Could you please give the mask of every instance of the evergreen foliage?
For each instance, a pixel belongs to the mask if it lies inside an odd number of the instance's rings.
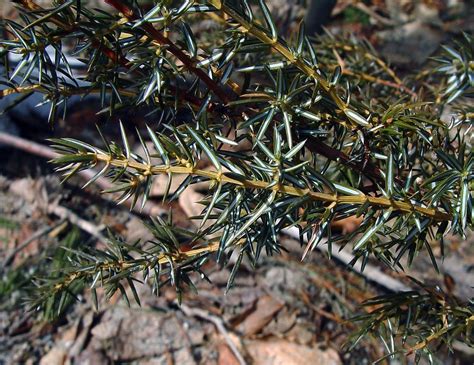
[[[20,94],[19,101],[32,92],[41,92],[50,107],[49,121],[67,117],[67,99],[74,95],[99,94],[104,114],[112,116],[124,110],[147,109],[148,126],[137,130],[143,149],[140,155],[129,148],[129,120],[120,122],[121,141],[109,141],[105,135],[100,147],[68,137],[51,141],[62,156],[53,161],[66,179],[83,169],[99,169],[94,179],[104,175],[114,181],[114,187],[104,193],[121,192],[120,203],[130,199],[133,206],[146,204],[153,180],[162,173],[168,177],[168,188],[176,173],[188,176],[176,192],[163,198],[170,202],[191,184],[208,180],[211,189],[200,217],[202,227],[195,232],[183,231],[160,218],[150,217],[149,227],[155,238],[152,242],[126,242],[111,235],[108,249],[69,248],[68,263],[61,274],[41,282],[31,303],[44,311],[48,317],[59,313],[79,286],[104,287],[108,296],[129,286],[139,304],[133,281],[140,279],[150,282],[156,294],[163,284],[170,283],[180,293],[194,286],[192,280],[209,259],[225,265],[233,253],[238,256],[227,285],[231,289],[239,264],[245,258],[255,266],[263,252],[277,255],[282,249],[278,236],[286,227],[298,227],[307,254],[322,243],[348,245],[364,266],[373,258],[390,270],[400,271],[419,255],[428,255],[438,269],[432,246],[440,244],[444,253],[444,237],[449,233],[464,237],[473,226],[474,154],[472,146],[472,94],[474,83],[474,38],[467,34],[458,46],[446,47],[431,67],[417,79],[402,81],[365,41],[324,35],[314,40],[305,35],[303,26],[286,40],[281,37],[264,0],[155,1],[147,10],[135,1],[106,0],[117,12],[94,11],[78,0],[57,1],[54,8],[44,9],[31,0],[18,0],[21,21],[5,21],[2,26],[9,36],[1,41],[1,56],[6,67],[1,82],[7,86],[1,94]],[[419,291],[398,293],[372,299],[367,304],[378,308],[361,318],[362,327],[354,341],[369,333],[382,338],[390,355],[398,351],[429,353],[440,341],[450,345],[457,339],[473,345],[474,302],[464,303],[438,288],[431,288],[415,282]],[[364,218],[356,231],[345,235],[331,231],[331,223],[351,216]],[[211,18],[214,22],[211,32],[199,30],[200,21]],[[449,124],[440,118],[446,107],[455,112]],[[68,63],[79,60],[84,66],[80,73]],[[15,64],[9,63],[9,54],[21,59]],[[181,250],[183,241],[193,249]],[[212,168],[200,168],[205,160]]]

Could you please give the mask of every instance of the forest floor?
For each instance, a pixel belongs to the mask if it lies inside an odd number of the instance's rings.
[[[246,363],[259,365],[348,364],[368,364],[384,356],[384,349],[379,339],[365,338],[350,352],[346,345],[358,324],[347,320],[370,309],[360,306],[365,300],[390,291],[383,279],[370,278],[348,269],[345,264],[317,250],[301,262],[303,249],[295,238],[281,235],[281,244],[288,250],[277,256],[265,256],[255,269],[244,261],[237,275],[234,288],[225,293],[231,266],[221,268],[209,263],[204,269],[211,282],[196,277],[197,293],[185,292],[180,306],[175,289],[164,287],[159,296],[153,295],[147,284],[137,286],[142,306],[132,303],[129,307],[118,294],[105,302],[104,293],[99,293],[99,310],[95,310],[88,290],[78,296],[79,301],[69,303],[65,314],[55,321],[42,321],[34,310],[26,311],[33,283],[55,266],[62,247],[105,245],[106,227],[130,242],[152,238],[142,222],[144,217],[102,197],[94,185],[82,191],[80,178],[74,178],[63,185],[46,158],[1,144],[0,149],[0,364],[147,364],[203,364],[230,365]],[[389,16],[390,10],[379,11],[381,1],[373,1],[370,7],[347,12],[348,2],[341,1],[335,9],[336,21],[328,25],[332,32],[349,31],[369,38],[385,57],[402,69],[425,61],[458,25],[471,32],[474,22],[465,19],[460,23],[444,23],[445,27],[433,27],[432,22],[409,14],[402,29],[392,33],[390,26],[378,24],[372,9]],[[452,293],[465,301],[473,297],[474,269],[474,236],[464,240],[448,236],[446,257],[442,261],[440,248],[433,250],[441,271],[437,274],[426,257],[417,257],[410,271],[394,276],[382,267],[376,269],[416,289],[407,276],[412,275]],[[59,123],[52,132],[44,121],[15,120],[13,129],[28,141],[45,144],[45,139],[54,136],[90,137],[95,132],[93,107],[78,108],[69,121]],[[195,214],[195,203],[201,196],[199,191],[190,190],[172,204],[161,204],[162,189],[158,182],[154,193],[152,214],[165,216],[172,212],[173,223],[184,228],[194,228],[189,217]],[[474,364],[474,350],[457,342],[451,355],[444,349],[439,350],[439,364]],[[426,14],[439,17],[443,9],[424,9]],[[355,221],[347,220],[339,229],[350,230]],[[412,47],[413,52],[396,52],[401,47]],[[378,30],[375,37],[371,32],[375,26]],[[422,38],[413,40],[413,33]]]

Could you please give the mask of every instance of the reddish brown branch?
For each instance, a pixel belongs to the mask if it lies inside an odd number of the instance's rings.
[[[201,69],[197,68],[194,61],[189,57],[168,38],[164,36],[161,32],[156,29],[149,23],[145,23],[142,27],[150,38],[162,45],[165,45],[170,52],[181,61],[188,70],[194,74],[220,99],[227,104],[230,100],[230,99],[226,92]],[[120,12],[127,18],[130,20],[138,20],[139,18],[131,9],[122,2],[117,0],[106,0],[104,1]]]
[[[319,139],[319,138],[309,137],[307,141],[306,145],[310,151],[318,153],[332,161],[336,161],[364,175],[369,178],[373,179],[378,182],[384,184],[384,179],[381,170],[370,161],[364,164],[363,162],[358,163],[352,160],[349,156],[342,152],[324,143]],[[404,184],[400,178],[395,178],[395,182],[400,185]]]
[[[124,56],[105,46],[96,40],[92,40],[92,45],[101,52],[107,57],[114,62],[118,62],[122,66],[128,69],[130,69],[131,62]],[[169,88],[171,92],[176,93],[183,99],[196,106],[200,106],[202,104],[202,100],[199,99],[194,96],[180,90],[175,90],[177,89],[170,84]],[[213,105],[209,105],[209,109],[211,109]]]
[[[92,38],[91,41],[93,47],[101,52],[108,58],[112,61],[118,63],[125,68],[130,69],[131,62],[124,56],[107,47],[101,42],[97,39]],[[170,85],[170,89],[173,93],[176,92],[183,99],[196,106],[201,107],[202,101],[194,96],[180,90],[176,90],[173,86]],[[45,9],[43,8],[31,0],[21,0],[21,5],[26,9],[32,11],[41,11]],[[59,19],[55,17],[51,17],[50,21],[51,21],[66,31],[70,31],[74,30],[74,24],[65,24]],[[122,9],[125,5],[119,2],[117,6],[120,7],[122,14],[124,9]],[[215,106],[211,103],[208,108],[210,110]]]

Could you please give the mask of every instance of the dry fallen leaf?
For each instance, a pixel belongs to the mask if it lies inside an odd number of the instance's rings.
[[[284,304],[268,294],[259,298],[257,302],[254,310],[237,326],[237,330],[245,336],[250,336],[256,334],[262,330],[267,324],[269,324],[276,314],[283,308]]]
[[[189,218],[194,216],[198,216],[202,211],[205,206],[198,202],[204,199],[204,195],[198,192],[191,186],[182,192],[179,198],[179,204],[187,216]]]
[[[42,357],[39,363],[41,365],[62,365],[66,363],[67,355],[67,351],[64,349],[60,347],[53,347],[46,355]]]
[[[229,347],[229,346],[224,343],[220,343],[217,348],[218,352],[218,365],[240,365],[239,361]]]
[[[332,228],[337,231],[341,231],[343,235],[348,234],[349,234],[355,231],[360,225],[363,219],[363,217],[362,216],[358,217],[354,216],[350,216],[346,218],[331,222],[331,228]]]
[[[314,365],[338,365],[342,363],[337,352],[332,348],[323,349],[315,345],[311,347],[297,344],[281,339],[272,339],[267,341],[260,340],[256,341],[250,341],[246,342],[246,348],[248,352],[254,360],[253,365],[305,365],[309,364]]]
[[[205,199],[205,195],[199,192],[198,191],[199,186],[191,185],[181,193],[179,199],[179,204],[182,209],[185,213],[188,218],[200,215],[205,207],[204,205],[199,202]],[[206,228],[213,224],[216,221],[213,219],[208,219],[202,228]],[[192,221],[195,226],[199,226],[201,222],[200,220],[194,220]]]

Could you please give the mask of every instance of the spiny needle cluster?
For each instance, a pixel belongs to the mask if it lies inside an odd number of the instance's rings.
[[[446,47],[436,66],[422,76],[432,89],[422,94],[415,84],[404,83],[367,43],[327,36],[314,40],[305,35],[303,24],[293,38],[281,38],[265,1],[157,1],[146,10],[134,1],[105,0],[116,12],[89,9],[83,1],[58,1],[53,8],[44,9],[31,0],[18,0],[21,22],[4,21],[2,27],[8,36],[0,42],[4,68],[2,96],[18,95],[18,102],[33,92],[41,92],[50,107],[50,123],[61,117],[67,119],[68,99],[78,95],[97,95],[104,115],[114,116],[125,110],[146,110],[147,125],[140,127],[134,137],[141,143],[142,153],[132,149],[128,131],[135,120],[128,120],[117,126],[121,133],[120,144],[103,138],[104,146],[95,146],[70,137],[51,141],[62,156],[53,161],[67,179],[83,169],[98,169],[90,184],[103,175],[113,181],[115,186],[104,193],[120,193],[119,203],[131,199],[131,206],[145,205],[157,176],[164,174],[168,179],[164,200],[175,199],[194,182],[208,182],[209,191],[196,233],[185,231],[152,216],[149,227],[156,238],[149,242],[127,243],[111,235],[109,250],[84,249],[72,251],[62,277],[40,283],[33,304],[51,315],[60,312],[75,287],[90,285],[94,294],[99,286],[105,287],[108,297],[118,290],[126,296],[125,285],[131,288],[136,301],[140,302],[133,283],[140,272],[145,281],[151,281],[155,291],[169,281],[181,292],[193,285],[193,272],[205,277],[201,266],[211,258],[224,265],[235,251],[237,259],[229,279],[229,289],[244,257],[255,266],[263,251],[270,255],[282,250],[278,236],[285,228],[297,226],[308,253],[324,241],[351,246],[355,259],[365,264],[373,257],[392,270],[400,270],[404,261],[410,264],[418,254],[427,254],[437,270],[433,244],[444,246],[443,237],[449,233],[465,236],[473,226],[474,155],[471,136],[472,108],[468,101],[474,85],[473,39],[469,34],[458,48]],[[407,352],[426,353],[433,342],[472,341],[473,306],[425,288],[426,293],[404,293],[375,299],[369,303],[380,308],[366,316],[359,337],[368,333],[380,335],[388,343],[387,352],[394,353],[398,337]],[[353,215],[363,219],[356,231],[345,235],[332,231],[331,223]],[[168,194],[172,180],[178,173],[188,176],[173,194]],[[456,112],[450,124],[440,119],[444,108],[449,105]],[[203,28],[203,18],[214,20],[212,32]],[[192,250],[182,251],[182,242],[192,246]]]

